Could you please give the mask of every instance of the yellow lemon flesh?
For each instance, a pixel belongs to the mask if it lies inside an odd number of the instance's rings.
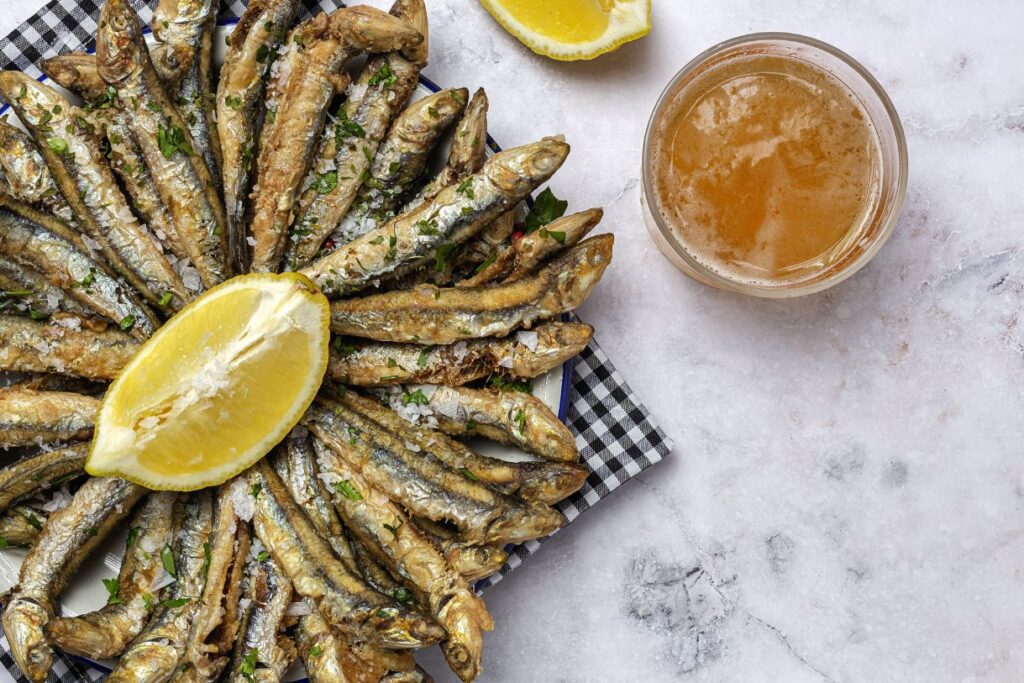
[[[503,27],[538,54],[561,60],[573,60],[590,59],[615,49],[624,43],[645,36],[651,29],[651,0],[481,0],[482,4]]]
[[[86,470],[95,476],[117,476],[154,489],[187,491],[222,483],[259,460],[286,436],[312,402],[327,367],[329,335],[329,305],[325,297],[301,274],[239,276],[214,288],[183,309],[146,342],[108,390],[99,413]]]

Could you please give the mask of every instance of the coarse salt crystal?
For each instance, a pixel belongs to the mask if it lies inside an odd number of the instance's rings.
[[[452,346],[452,352],[454,356],[456,361],[462,361],[468,353],[468,343],[464,341],[460,341]]]
[[[538,346],[538,335],[536,331],[517,331],[517,340],[531,351],[536,351]]]
[[[240,519],[247,521],[251,521],[255,513],[255,502],[244,479],[240,478],[232,482],[229,491],[229,496],[235,511],[235,515]]]
[[[311,614],[311,608],[305,603],[300,601],[291,603],[286,610],[285,615],[295,617],[305,616]]]

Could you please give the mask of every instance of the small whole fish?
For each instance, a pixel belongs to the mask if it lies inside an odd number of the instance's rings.
[[[479,264],[472,274],[457,282],[456,286],[463,288],[472,288],[481,287],[495,281],[501,280],[514,267],[515,252],[511,245],[504,244],[496,246],[490,256]]]
[[[16,506],[0,515],[0,548],[28,546],[34,543],[48,517],[48,513],[26,506]]]
[[[509,461],[478,454],[463,443],[443,433],[409,422],[396,412],[375,400],[347,390],[339,400],[348,407],[377,422],[397,436],[420,448],[420,452],[428,454],[470,478],[474,478],[507,494],[519,496],[523,500],[554,504],[580,489],[590,472],[583,464],[542,461]]]
[[[216,98],[217,128],[222,156],[222,172],[224,199],[228,225],[228,250],[236,272],[249,272],[249,251],[245,222],[259,130],[258,111],[262,102],[266,79],[279,51],[282,41],[299,5],[298,0],[253,0],[248,5],[231,35],[221,72]]]
[[[47,639],[63,651],[88,658],[103,660],[118,656],[141,631],[151,613],[159,592],[154,586],[162,571],[161,550],[171,539],[174,504],[178,494],[171,492],[154,492],[147,496],[130,522],[125,551],[117,580],[107,588],[111,593],[108,604],[96,611],[73,617],[61,617],[49,621],[44,628]]]
[[[465,436],[481,436],[507,445],[511,445],[550,461],[572,463],[579,461],[579,452],[572,434],[547,405],[532,395],[523,392],[430,385],[414,389],[415,394],[398,392],[389,396],[392,404],[401,403],[405,395],[423,396],[422,409],[436,419],[440,430],[450,435]]]
[[[150,302],[158,306],[167,292],[180,299],[185,296],[184,287],[155,240],[133,213],[100,149],[100,140],[95,125],[84,111],[72,105],[56,91],[19,72],[5,71],[0,74],[0,94],[9,101],[21,120],[31,132],[61,192],[73,211],[77,223],[99,247],[107,262]]]
[[[424,173],[430,152],[443,134],[462,112],[468,97],[466,88],[445,89],[411,104],[395,118],[377,152],[367,178],[359,176],[349,181],[358,191],[349,209],[331,237],[336,243],[344,243],[372,229],[393,215],[393,210],[401,199]],[[352,116],[343,108],[347,120],[358,120],[358,112]]]
[[[466,244],[453,265],[448,280],[440,282],[433,280],[434,284],[447,284],[456,272],[472,271],[469,278],[460,282],[458,286],[478,286],[495,280],[510,269],[514,255],[507,241],[515,229],[515,208],[498,217],[488,225],[472,240]]]
[[[10,185],[13,195],[24,202],[52,214],[70,226],[76,227],[73,211],[61,193],[41,154],[30,136],[2,119],[0,122],[0,167]]]
[[[468,477],[465,473],[449,468],[436,458],[414,452],[400,439],[392,435],[379,424],[332,400],[320,396],[307,412],[304,422],[313,433],[372,485],[382,491],[416,515],[433,521],[453,523],[468,541],[479,544],[516,543],[548,535],[565,523],[561,514],[545,505],[525,502],[499,493]],[[327,473],[321,461],[321,473]]]
[[[433,543],[445,558],[449,565],[458,572],[468,581],[475,581],[486,577],[498,571],[508,559],[508,554],[503,547],[496,545],[472,545],[459,538],[458,534],[432,521],[419,518],[412,520],[423,535]]]
[[[175,505],[173,528],[173,546],[163,546],[160,553],[168,570],[176,579],[157,603],[152,617],[141,632],[132,642],[115,665],[107,679],[108,683],[131,683],[167,681],[184,662],[190,627],[199,606],[206,578],[206,550],[212,526],[212,505],[210,493],[204,490],[179,497]]]
[[[56,83],[80,96],[86,102],[85,111],[93,111],[110,108],[117,93],[110,92],[109,87],[100,77],[97,67],[95,55],[84,52],[71,52],[43,60],[40,64],[40,69]]]
[[[212,45],[219,3],[212,0],[160,0],[154,10],[151,26],[157,45],[151,52],[153,64],[167,91],[175,94],[177,106],[213,178],[220,178],[221,155],[214,104]]]
[[[376,387],[399,384],[439,384],[456,386],[493,375],[526,378],[536,377],[562,364],[582,351],[593,336],[593,327],[580,323],[551,322],[540,325],[533,331],[522,332],[514,337],[472,339],[447,345],[431,346],[379,342],[355,343],[351,348],[336,344],[331,354],[327,375],[349,386]]]
[[[512,283],[496,286],[473,288],[440,288],[423,284],[411,290],[396,291],[333,302],[331,306],[331,328],[334,333],[368,338],[380,341],[446,344],[478,337],[504,336],[519,327],[528,327],[536,321],[554,317],[580,305],[600,279],[611,260],[613,237],[609,234],[588,238],[560,255],[535,274]]]
[[[48,621],[54,618],[58,599],[68,581],[113,528],[130,513],[132,507],[146,492],[142,487],[116,478],[90,478],[79,488],[69,506],[52,514],[22,563],[18,583],[6,603],[2,623],[15,662],[29,680],[40,683],[46,680],[52,667],[53,649],[42,631]]]
[[[446,631],[430,619],[371,589],[357,576],[351,573],[333,554],[330,547],[292,499],[286,487],[268,463],[262,461],[250,470],[250,482],[256,494],[256,513],[253,519],[257,535],[284,571],[299,595],[312,601],[322,615],[336,627],[352,635],[388,648],[411,649],[429,646],[444,638]]]
[[[556,171],[569,153],[568,144],[553,138],[546,138],[541,141],[495,154],[486,162],[480,172],[472,175],[458,185],[445,188],[432,200],[364,234],[301,270],[316,283],[327,296],[336,296],[364,289],[380,279],[399,277],[419,265],[432,261],[436,270],[442,269],[455,246],[465,241],[497,216],[511,208]]]
[[[95,398],[74,393],[53,391],[43,392],[16,388],[0,388],[0,447],[7,448],[63,440],[86,440],[91,439],[95,417],[101,403]]]
[[[334,501],[346,524],[356,536],[377,550],[393,571],[407,581],[421,602],[428,604],[435,617],[445,626],[448,636],[440,645],[450,668],[464,681],[473,681],[481,671],[482,632],[493,629],[493,621],[484,604],[471,590],[463,577],[454,570],[434,546],[387,496],[372,486],[339,455],[333,455],[329,449],[320,453],[321,468],[348,482],[349,493],[335,492]]]
[[[350,543],[361,574],[368,584],[377,591],[398,599],[406,596],[408,590],[377,558],[360,538],[350,538]],[[324,450],[328,448],[320,439],[314,439],[314,446],[317,453],[325,453],[329,462],[335,456]],[[408,597],[404,602],[411,602]]]
[[[132,291],[109,273],[104,266],[87,255],[81,241],[63,224],[11,198],[0,195],[0,254],[35,269],[53,286],[61,288],[78,302],[114,322],[138,339],[146,339],[154,332],[159,322],[145,304],[138,300]]]
[[[388,679],[389,672],[401,674],[417,670],[410,651],[383,650],[364,643],[357,643],[331,627],[319,614],[314,612],[300,618],[295,630],[297,649],[311,683],[363,683],[367,681],[379,683]]]
[[[481,88],[476,91],[467,105],[462,117],[456,127],[445,166],[434,178],[429,181],[413,200],[406,205],[404,212],[434,198],[445,188],[463,181],[467,177],[478,172],[486,160],[487,125],[488,99],[484,90]]]
[[[282,570],[272,558],[268,557],[251,563],[247,570],[245,596],[249,601],[249,607],[226,681],[230,683],[280,683],[284,674],[297,656],[295,644],[283,631],[287,611],[292,602],[292,586]]]
[[[45,486],[62,479],[75,477],[82,474],[85,460],[89,448],[89,444],[77,444],[61,449],[45,452],[16,461],[0,470],[0,511],[6,511],[16,503]]]
[[[117,93],[115,103],[141,152],[161,198],[174,224],[174,233],[188,251],[189,259],[206,287],[213,287],[231,275],[227,259],[226,220],[218,186],[207,164],[196,151],[197,144],[182,116],[161,83],[149,57],[137,15],[126,0],[106,0],[101,11],[97,34],[97,62],[100,75]]]
[[[90,318],[95,316],[94,310],[82,305],[65,293],[63,289],[53,285],[35,269],[10,260],[0,259],[0,311],[9,312],[17,312],[38,320],[47,319],[61,312],[71,314],[80,318]]]
[[[250,231],[255,243],[252,250],[252,269],[258,271],[276,271],[286,248],[288,231],[299,186],[308,169],[324,124],[327,108],[333,95],[347,86],[347,77],[340,70],[348,60],[363,51],[381,51],[422,42],[422,36],[405,22],[366,5],[339,9],[329,15],[320,15],[294,29],[291,35],[292,50],[299,53],[283,57],[291,67],[287,81],[275,96],[273,121],[264,127],[257,166],[258,172]]]
[[[57,373],[96,380],[112,380],[138,350],[139,342],[131,336],[116,329],[96,331],[53,323],[44,323],[17,316],[0,315],[0,370],[19,372]]]
[[[514,263],[504,282],[513,282],[528,276],[543,266],[544,262],[556,254],[574,246],[598,224],[603,216],[603,209],[593,208],[588,210],[572,214],[555,220],[540,229],[525,235],[513,243]]]
[[[178,678],[202,680],[216,680],[230,663],[232,650],[241,626],[239,603],[245,566],[245,559],[250,552],[250,526],[236,513],[232,480],[220,486],[214,495],[211,531],[206,547],[205,584],[200,601],[192,621],[185,655],[190,667]]]

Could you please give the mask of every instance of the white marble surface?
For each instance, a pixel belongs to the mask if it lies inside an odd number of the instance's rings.
[[[488,641],[486,681],[675,681],[845,680],[1011,681],[1024,679],[1024,446],[1024,330],[1020,321],[1024,266],[1018,256],[1024,241],[1024,80],[1021,54],[1024,2],[966,1],[843,2],[655,0],[653,34],[593,63],[559,64],[535,56],[502,31],[473,0],[431,0],[432,62],[426,74],[443,85],[486,86],[492,101],[491,131],[506,146],[561,132],[574,149],[552,186],[576,208],[604,206],[605,228],[617,234],[615,265],[580,313],[598,328],[600,341],[676,443],[675,454],[580,519],[486,597],[498,624]],[[906,207],[895,235],[871,265],[833,291],[796,301],[766,302],[705,289],[673,270],[650,242],[640,218],[637,180],[643,128],[659,90],[674,72],[699,51],[726,37],[761,30],[797,31],[834,43],[867,65],[888,90],[907,127],[911,173]],[[34,11],[37,0],[9,0],[0,6],[0,35]],[[439,658],[429,659],[430,669],[447,681]]]

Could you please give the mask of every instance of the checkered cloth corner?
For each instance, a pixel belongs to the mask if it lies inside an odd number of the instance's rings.
[[[666,456],[671,451],[671,442],[658,427],[596,342],[592,341],[575,363],[571,399],[567,419],[583,458],[592,471],[581,490],[557,506],[570,523],[629,479]],[[37,78],[42,75],[37,65],[44,59],[63,53],[93,48],[100,3],[96,0],[53,0],[0,41],[0,69],[17,69]],[[100,681],[106,674],[76,658],[67,657],[58,652],[48,683],[76,683]],[[477,583],[476,588],[481,591],[497,583],[540,547],[543,539],[509,548],[509,561],[498,573]],[[14,662],[6,639],[0,633],[0,665],[7,669],[18,683],[30,683]],[[344,4],[332,0],[307,0],[303,13],[306,18],[319,11],[330,11]],[[246,5],[240,0],[224,0],[221,19],[239,17]],[[132,0],[144,22],[149,22],[156,1]]]
[[[592,341],[575,362],[572,384],[572,393],[567,420],[583,459],[591,471],[582,489],[556,506],[564,515],[568,524],[635,475],[659,461],[671,451],[672,443],[658,426],[596,342]],[[540,539],[509,548],[509,559],[499,572],[476,583],[476,591],[481,592],[497,583],[538,549],[546,539]]]

